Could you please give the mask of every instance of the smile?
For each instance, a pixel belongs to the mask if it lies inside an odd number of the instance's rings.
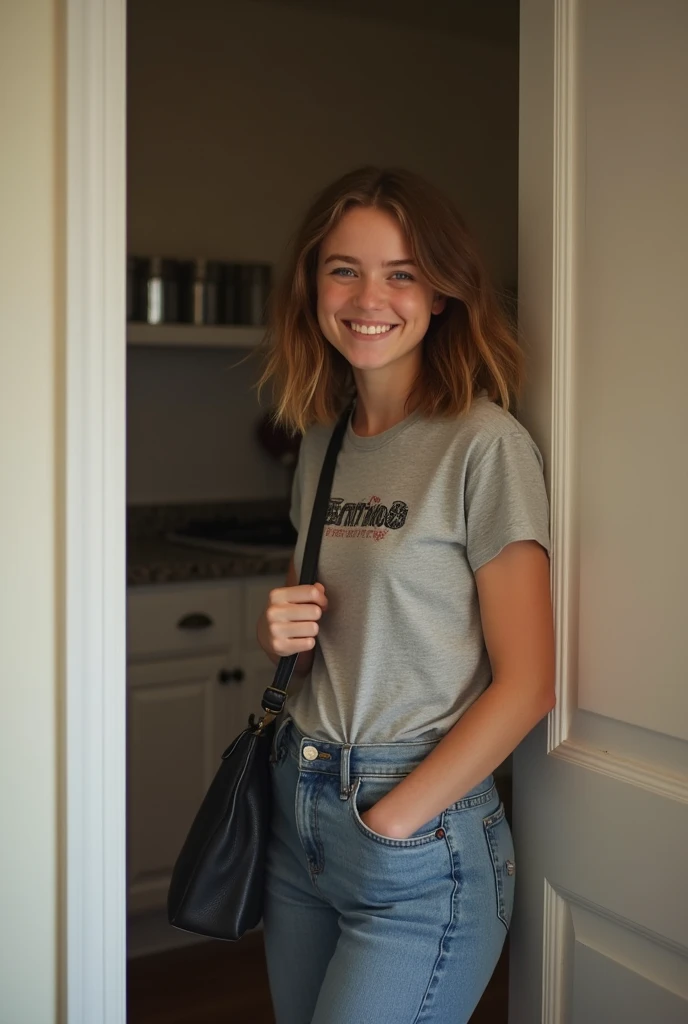
[[[387,334],[400,325],[396,324],[381,323],[375,324],[365,324],[349,320],[342,321],[353,333],[367,336],[374,335],[380,336]]]

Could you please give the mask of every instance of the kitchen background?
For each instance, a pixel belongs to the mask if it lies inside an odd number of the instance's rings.
[[[478,4],[352,3],[245,0],[135,0],[129,6],[128,109],[128,252],[279,264],[299,215],[319,187],[346,170],[364,163],[397,163],[426,174],[453,196],[478,236],[499,284],[508,288],[516,282],[517,176],[517,52],[513,2]],[[258,409],[251,387],[257,373],[253,364],[232,368],[239,358],[235,351],[157,350],[130,347],[128,383],[128,500],[131,505],[283,497],[288,479],[253,439]]]
[[[517,268],[518,2],[495,2],[387,0],[193,0],[130,0],[128,11],[128,252],[134,255],[272,265],[278,274],[291,233],[313,193],[335,176],[364,163],[403,165],[428,176],[453,197],[479,240],[498,287],[513,294]],[[164,899],[172,862],[227,740],[242,727],[273,672],[254,640],[255,621],[270,586],[283,578],[286,562],[279,551],[270,557],[229,554],[172,544],[167,536],[192,520],[236,516],[249,523],[286,514],[291,472],[257,440],[257,426],[268,406],[258,404],[254,386],[260,368],[252,348],[262,332],[187,326],[186,330],[128,325],[127,432],[128,574],[128,819],[129,951],[131,958],[189,941],[189,937],[165,924]],[[131,1001],[129,1022],[154,1020],[138,1014]],[[508,780],[510,765],[506,761],[499,773]]]

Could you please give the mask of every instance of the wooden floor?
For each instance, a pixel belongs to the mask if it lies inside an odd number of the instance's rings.
[[[263,951],[262,933],[256,932],[246,936],[237,943],[208,942],[165,953],[136,958],[128,962],[128,1007],[127,1024],[274,1024]],[[508,982],[508,937],[499,963],[478,1007],[471,1019],[471,1024],[507,1024]]]
[[[248,934],[237,943],[210,941],[163,953],[133,958],[128,963],[128,1007],[127,1024],[274,1024],[265,963],[262,931]],[[508,1024],[508,954],[509,940],[507,936],[500,960],[480,1003],[471,1019],[471,1024]],[[510,779],[498,779],[498,787],[505,806],[507,819],[511,822],[511,802]]]

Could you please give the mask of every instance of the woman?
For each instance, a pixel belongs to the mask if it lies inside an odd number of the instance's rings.
[[[516,865],[510,829],[491,773],[555,704],[547,499],[538,448],[507,408],[521,385],[522,357],[462,219],[447,198],[414,173],[362,168],[328,186],[307,213],[271,314],[271,354],[263,380],[275,381],[280,422],[304,433],[293,487],[291,517],[299,537],[285,587],[273,590],[256,632],[271,660],[298,652],[297,675],[277,727],[273,751],[274,818],[268,853],[264,922],[269,978],[278,1024],[461,1024],[468,1021],[497,963],[511,921]],[[334,420],[354,400],[338,460],[315,586],[296,584],[317,481]]]

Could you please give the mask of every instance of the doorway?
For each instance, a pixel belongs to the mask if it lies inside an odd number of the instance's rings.
[[[138,0],[127,10],[127,254],[185,260],[194,258],[279,267],[286,242],[300,210],[321,183],[352,166],[363,163],[402,164],[426,174],[454,197],[482,244],[486,258],[505,297],[515,297],[517,257],[518,79],[518,3],[506,0],[486,13],[473,3],[430,3],[420,11],[415,3],[362,2],[346,5],[290,0],[243,0],[235,3]],[[280,473],[261,473],[257,460],[240,471],[254,473],[249,491],[235,492],[225,463],[230,446],[208,449],[207,437],[228,437],[227,411],[204,390],[222,372],[237,416],[252,416],[250,373],[232,367],[243,353],[197,342],[159,344],[131,330],[127,354],[127,517],[129,533],[146,515],[199,498],[201,504],[253,499],[286,500],[288,474],[282,473],[274,493],[265,493]],[[148,894],[128,920],[128,962],[141,990],[155,988],[153,958],[169,956],[162,974],[182,975],[185,956],[196,979],[233,952],[204,950],[166,927],[160,896],[165,890],[165,858],[170,853],[163,843],[140,873],[148,878]],[[151,664],[162,659],[152,646],[133,657],[129,641],[127,655],[139,694],[151,693]],[[181,681],[198,688],[218,670],[238,667],[221,661]],[[497,980],[503,993],[491,1020],[506,1020],[506,952]],[[121,719],[108,742],[131,741],[131,720]],[[510,763],[495,774],[508,806]],[[117,848],[117,815],[108,810],[109,846]],[[116,32],[112,10],[92,31]],[[143,593],[140,580],[129,579],[126,597]],[[259,948],[259,938],[251,937],[237,957]],[[171,394],[177,403],[177,433],[169,443],[174,425]],[[131,773],[127,780],[130,800],[138,781]],[[220,490],[202,489],[208,481],[223,480]],[[118,1021],[116,1001],[110,1001],[109,1020]],[[119,292],[124,326],[124,279]],[[153,737],[158,729],[153,716],[147,719]],[[139,800],[139,816],[145,816],[145,799]],[[381,50],[396,59],[380,61]],[[145,979],[145,957],[152,969]],[[149,748],[151,765],[158,755]]]

